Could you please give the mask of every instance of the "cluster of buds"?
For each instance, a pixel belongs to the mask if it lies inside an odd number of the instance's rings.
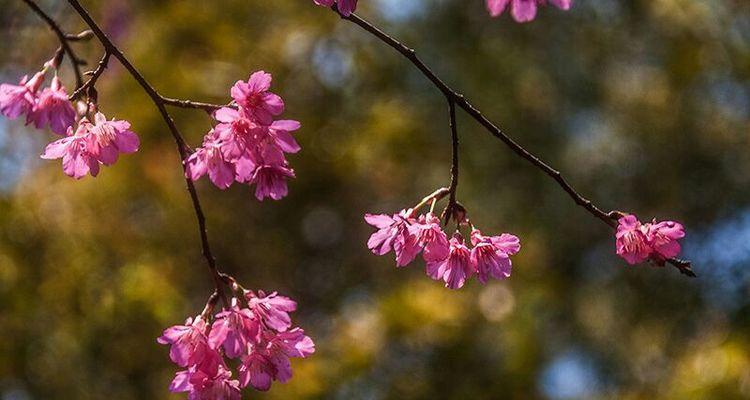
[[[239,81],[231,88],[232,105],[218,109],[211,115],[219,123],[205,135],[202,147],[198,148],[186,161],[186,175],[194,181],[207,174],[212,182],[221,189],[229,188],[235,181],[256,186],[255,195],[259,201],[267,197],[278,200],[286,196],[288,192],[287,180],[295,176],[285,157],[285,153],[297,153],[301,148],[290,133],[300,128],[300,122],[291,120],[273,120],[285,110],[283,100],[276,94],[269,92],[272,80],[272,75],[261,70],[252,74],[247,82]]]
[[[314,342],[299,327],[293,327],[289,313],[296,310],[296,302],[275,292],[268,294],[260,291],[256,293],[241,288],[234,282],[235,295],[224,309],[214,315],[214,309],[219,297],[215,295],[211,297],[202,313],[194,318],[189,318],[184,325],[175,325],[165,330],[162,336],[157,339],[159,343],[171,346],[169,354],[172,361],[184,370],[177,373],[169,388],[173,392],[189,392],[189,399],[224,400],[237,400],[241,398],[241,389],[249,386],[262,391],[269,390],[273,381],[286,382],[292,377],[290,358],[304,358],[315,352]],[[239,365],[237,369],[237,379],[233,379],[233,373],[226,359],[236,360]]]
[[[453,203],[446,208],[446,223],[451,217],[456,221],[457,229],[449,239],[441,224],[441,220],[433,213],[435,203],[447,194],[447,189],[441,189],[423,199],[416,207],[403,210],[391,216],[384,214],[365,214],[365,221],[378,229],[368,240],[368,246],[375,255],[385,255],[391,251],[395,253],[397,267],[403,267],[411,263],[420,252],[426,264],[426,274],[434,280],[444,280],[446,288],[460,289],[470,277],[476,275],[481,283],[486,283],[491,279],[505,279],[510,277],[512,264],[510,257],[520,252],[520,241],[515,235],[504,233],[498,236],[485,236],[466,219],[466,212],[459,204]],[[431,202],[430,212],[416,216],[420,208]],[[470,227],[470,240],[465,240],[460,228]]]
[[[56,56],[45,64],[41,71],[35,73],[30,80],[25,75],[18,84],[0,84],[0,113],[11,120],[25,115],[27,125],[32,123],[38,129],[48,128],[54,133],[65,137],[47,145],[41,157],[45,159],[62,159],[63,173],[76,179],[80,179],[88,174],[95,176],[99,173],[100,165],[113,165],[121,153],[129,154],[137,151],[140,144],[138,136],[130,130],[130,123],[123,120],[108,120],[101,112],[96,112],[92,123],[88,115],[96,108],[94,104],[81,104],[75,108],[71,101],[56,72],[64,53],[59,51]],[[40,90],[49,69],[55,71],[50,86]]]

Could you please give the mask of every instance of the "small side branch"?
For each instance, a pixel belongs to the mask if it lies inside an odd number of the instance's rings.
[[[536,167],[555,181],[568,195],[574,202],[592,215],[612,228],[617,226],[616,220],[612,218],[612,214],[605,212],[571,186],[558,170],[553,168],[539,157],[523,147],[506,134],[496,125],[484,116],[481,111],[472,104],[461,94],[449,86],[428,67],[417,55],[415,50],[406,46],[380,29],[355,14],[345,16],[339,13],[335,5],[331,8],[343,19],[353,23],[372,35],[399,53],[407,59],[448,99],[463,110],[483,127],[489,133],[498,139],[517,155]],[[689,276],[695,276],[689,261],[674,259],[666,260],[682,273]]]
[[[32,0],[23,0],[40,18],[44,20],[47,24],[54,32],[58,38],[61,45],[68,57],[75,75],[76,83],[76,89],[80,88],[83,84],[83,80],[80,68],[81,62],[76,55],[70,44],[70,40],[57,23],[48,15]]]
[[[90,88],[94,88],[96,83],[99,78],[103,73],[107,67],[108,63],[111,53],[105,50],[105,52],[94,71],[86,74],[91,76],[86,82],[77,89],[69,96],[69,100],[73,101],[80,97],[82,94],[87,92]]]

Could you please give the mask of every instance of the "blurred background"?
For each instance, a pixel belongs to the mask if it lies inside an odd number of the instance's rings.
[[[284,116],[304,123],[297,137],[304,150],[289,158],[298,175],[284,201],[258,203],[245,185],[221,192],[204,179],[197,185],[206,210],[211,242],[220,265],[249,288],[280,291],[300,302],[295,319],[318,344],[315,356],[293,362],[295,378],[264,393],[245,391],[249,399],[748,399],[750,388],[750,2],[738,0],[577,0],[569,13],[545,6],[535,23],[518,25],[507,16],[491,20],[481,0],[361,0],[360,14],[417,49],[427,63],[523,145],[563,171],[575,187],[603,208],[633,211],[643,219],[675,219],[687,225],[684,256],[692,259],[699,279],[687,279],[672,268],[630,267],[615,255],[612,231],[575,205],[549,178],[519,159],[464,115],[459,114],[462,166],[459,196],[474,223],[486,233],[512,232],[523,238],[512,279],[483,286],[474,281],[455,292],[426,277],[420,261],[397,271],[392,257],[374,257],[365,246],[371,230],[362,219],[364,212],[396,212],[449,181],[450,135],[444,98],[403,58],[353,25],[306,0],[264,1],[231,0],[207,1],[86,0],[84,4],[141,71],[166,96],[226,103],[230,86],[259,68],[274,73],[274,88],[288,103]],[[166,390],[176,369],[155,339],[163,329],[201,311],[212,287],[201,255],[195,221],[171,137],[151,102],[114,60],[98,85],[101,111],[132,122],[142,141],[142,150],[103,170],[99,177],[75,181],[63,175],[59,162],[38,159],[51,134],[24,127],[21,121],[0,120],[0,396],[4,400],[49,399],[181,399]],[[39,68],[59,46],[52,32],[19,0],[0,0],[0,82],[14,82]],[[174,109],[175,120],[192,145],[197,146],[212,122],[204,112]],[[64,1],[39,1],[71,33],[85,27]],[[94,66],[103,52],[94,41],[74,46]],[[62,75],[69,88],[74,84],[66,63]]]

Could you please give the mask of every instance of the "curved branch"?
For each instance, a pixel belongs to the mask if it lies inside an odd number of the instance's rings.
[[[354,14],[347,16],[341,15],[335,5],[330,8],[343,19],[355,24],[398,52],[411,62],[427,79],[451,101],[460,107],[470,116],[481,125],[492,135],[501,141],[516,154],[527,161],[553,179],[569,196],[575,203],[612,228],[616,227],[617,223],[612,214],[605,212],[571,186],[558,170],[553,168],[539,157],[527,150],[507,135],[497,126],[483,115],[481,111],[474,106],[461,94],[450,87],[427,66],[417,55],[415,50],[406,46],[367,21]],[[685,275],[695,277],[689,261],[673,258],[666,261]]]
[[[125,56],[122,52],[107,36],[93,19],[85,8],[76,0],[68,0],[68,2],[77,12],[94,33],[106,51],[117,59],[137,82],[151,99],[165,122],[176,144],[182,161],[183,173],[186,167],[184,162],[190,154],[190,150],[167,109],[161,95],[155,89]],[[222,272],[218,269],[215,258],[212,253],[208,238],[205,216],[194,184],[190,178],[185,175],[185,180],[197,220],[203,254],[214,281],[215,288],[225,305],[229,305],[223,290],[223,283]]]
[[[23,0],[38,16],[44,20],[57,36],[63,49],[67,53],[73,70],[75,75],[76,83],[76,89],[80,88],[83,84],[82,75],[80,69],[80,61],[75,54],[69,42],[70,40],[57,23],[48,15],[42,10],[38,6],[33,0]]]

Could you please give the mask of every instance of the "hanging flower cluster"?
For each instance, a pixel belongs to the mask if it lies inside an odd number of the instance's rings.
[[[305,358],[315,352],[314,342],[299,327],[293,327],[289,313],[296,310],[296,302],[275,292],[267,295],[261,291],[257,293],[242,289],[239,297],[232,298],[230,306],[212,316],[218,296],[212,296],[201,315],[188,319],[184,325],[176,325],[169,328],[156,340],[161,344],[170,345],[170,358],[175,364],[185,369],[177,373],[168,390],[174,392],[189,392],[189,399],[237,400],[241,398],[241,389],[249,386],[262,391],[269,390],[273,381],[286,382],[292,377],[290,358]],[[227,365],[225,358],[239,361],[237,379],[233,379],[232,369]]]
[[[290,133],[300,128],[300,122],[292,120],[273,120],[284,111],[283,99],[270,91],[272,75],[261,70],[252,74],[247,82],[239,81],[231,88],[233,106],[220,108],[213,113],[213,118],[219,123],[204,136],[203,143],[186,161],[186,175],[194,181],[207,174],[212,183],[221,189],[226,189],[236,182],[256,186],[255,197],[261,201],[267,197],[278,201],[288,194],[287,179],[296,177],[285,157],[285,153],[297,153],[301,148]]]
[[[498,17],[508,8],[510,8],[510,13],[515,20],[520,23],[529,22],[535,19],[538,6],[547,4],[547,0],[487,0],[486,5],[489,12],[493,17]],[[569,10],[572,4],[572,0],[549,0],[550,3],[563,10]]]
[[[375,255],[384,255],[392,251],[395,253],[397,267],[402,267],[411,263],[420,252],[426,264],[426,274],[434,280],[443,280],[449,289],[458,289],[464,286],[466,280],[477,274],[480,283],[486,283],[491,279],[505,279],[511,276],[511,257],[520,251],[520,241],[515,235],[504,233],[498,236],[486,236],[467,221],[459,220],[458,225],[469,225],[471,229],[469,243],[466,242],[461,232],[457,229],[450,239],[441,226],[439,218],[431,212],[414,217],[420,205],[412,209],[405,209],[391,216],[384,214],[365,214],[365,221],[379,230],[370,236],[367,246]],[[434,203],[435,199],[428,199]]]
[[[130,128],[130,123],[123,120],[114,120],[108,121],[102,113],[96,111],[93,124],[87,115],[96,108],[94,104],[82,105],[80,113],[74,108],[63,85],[57,75],[57,70],[61,57],[57,55],[29,80],[23,77],[18,85],[10,84],[0,84],[0,112],[7,118],[14,119],[24,115],[27,125],[33,122],[34,126],[39,129],[49,128],[54,134],[66,136],[47,145],[41,159],[62,159],[63,173],[76,179],[80,179],[88,174],[95,176],[99,173],[100,165],[113,165],[117,160],[120,153],[129,154],[137,151],[139,147],[139,138]],[[49,87],[39,90],[49,69],[55,70]]]
[[[678,255],[682,249],[677,240],[684,238],[685,234],[682,224],[674,221],[665,221],[657,222],[655,218],[652,222],[643,224],[633,215],[626,215],[619,218],[616,236],[616,252],[631,265],[641,263],[649,259],[659,265],[664,265],[665,261]]]

